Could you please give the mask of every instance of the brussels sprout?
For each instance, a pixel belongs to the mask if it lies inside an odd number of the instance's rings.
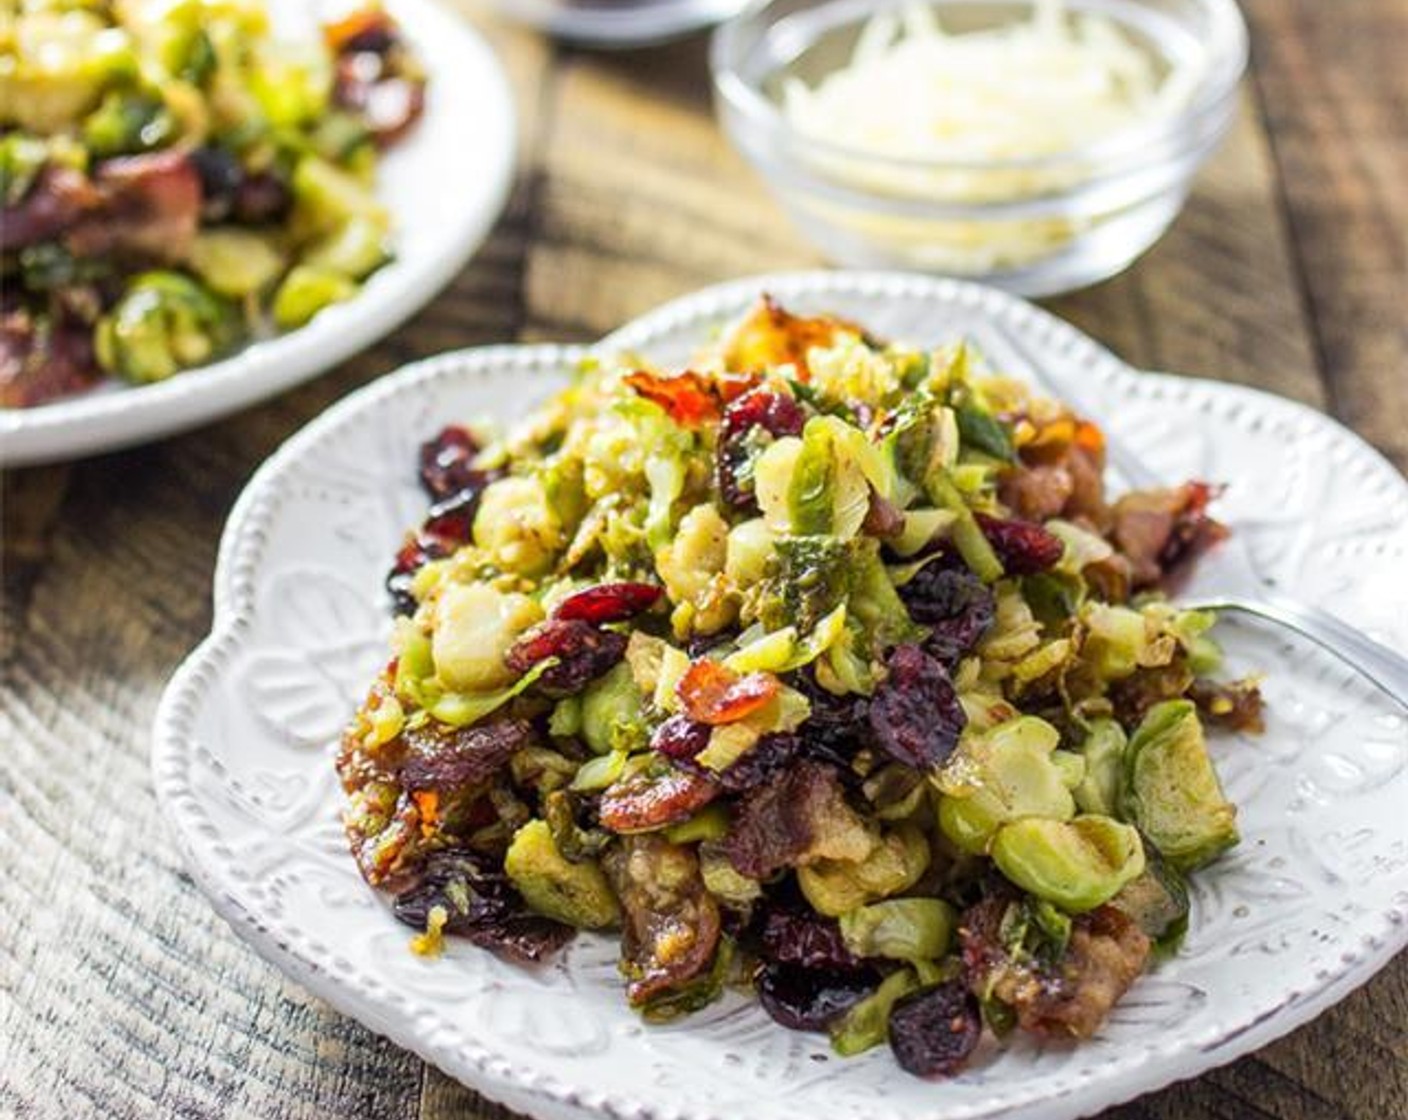
[[[1223,794],[1193,702],[1173,699],[1153,706],[1132,736],[1125,753],[1121,794],[1122,815],[1133,821],[1156,848],[1177,870],[1186,871],[1203,865],[1238,842],[1235,807]]]
[[[1060,737],[1055,728],[1036,717],[1025,716],[1005,722],[983,734],[966,736],[960,743],[959,751],[937,778],[940,788],[939,825],[946,836],[964,852],[984,854],[993,835],[1003,823],[1031,816],[1063,821],[1075,815],[1075,803],[1061,768],[1052,758]]]
[[[135,77],[139,66],[128,35],[120,29],[108,27],[94,14],[77,10],[64,12],[32,12],[14,20],[7,28],[10,50],[0,60],[0,126],[15,125],[32,133],[49,134],[66,130],[93,108],[107,87]]]
[[[843,1056],[853,1056],[883,1043],[887,1038],[890,1013],[896,1002],[905,995],[919,987],[920,981],[913,968],[903,968],[884,979],[874,993],[853,1005],[828,1027],[833,1049]]]
[[[582,724],[582,712],[580,696],[569,696],[558,700],[554,706],[549,719],[549,733],[552,737],[566,739],[575,737],[580,733]]]
[[[206,229],[198,234],[192,246],[189,260],[191,268],[216,292],[232,298],[241,298],[258,293],[275,280],[286,267],[286,259],[275,247],[270,237],[252,231],[232,228]]]
[[[1111,901],[1112,905],[1131,917],[1160,948],[1168,949],[1176,945],[1186,931],[1190,910],[1190,900],[1186,882],[1182,874],[1163,858],[1153,846],[1149,844],[1146,848],[1146,867],[1142,874],[1128,883]]]
[[[1137,829],[1107,817],[1090,815],[1062,821],[1028,817],[1001,826],[992,841],[990,856],[1008,879],[1037,897],[1076,914],[1103,905],[1145,869],[1145,857]]]
[[[133,381],[144,383],[163,380],[186,368],[214,359],[234,342],[238,326],[231,308],[196,280],[172,271],[152,271],[137,276],[111,311],[100,319],[95,334],[96,355],[104,369]]]
[[[582,696],[581,734],[591,749],[599,754],[614,750],[626,750],[642,745],[648,736],[642,717],[644,700],[627,663],[621,662],[589,686]]]
[[[550,659],[536,665],[510,686],[491,691],[461,692],[444,692],[434,684],[410,688],[410,695],[421,703],[428,713],[441,723],[459,727],[472,725],[503,706],[532,686],[553,663]]]
[[[472,691],[492,689],[506,685],[515,680],[515,673],[505,664],[504,657],[518,636],[543,617],[538,602],[525,595],[502,593],[484,583],[447,585],[436,604],[432,643],[432,652],[438,681],[446,688]]]
[[[342,274],[299,264],[291,270],[275,292],[271,307],[274,322],[282,329],[291,330],[303,326],[328,306],[351,299],[360,290],[355,282]]]
[[[949,903],[937,898],[905,898],[885,900],[850,911],[840,916],[840,931],[848,949],[858,957],[884,957],[902,960],[939,960],[949,951],[957,921],[957,914]]]
[[[755,466],[755,492],[767,526],[778,532],[805,535],[830,535],[845,541],[857,535],[869,509],[871,486],[883,495],[893,493],[893,479],[888,466],[862,431],[831,415],[809,419],[801,437],[785,437],[775,441],[762,453]]]
[[[577,928],[602,929],[619,925],[621,909],[604,873],[595,862],[569,862],[556,847],[551,829],[546,821],[534,819],[517,830],[504,858],[504,871],[529,906],[539,913]]]
[[[556,554],[565,542],[561,523],[549,504],[542,480],[531,476],[512,476],[494,481],[483,491],[473,524],[473,541],[505,569],[523,575],[538,575],[550,567]]]
[[[757,615],[767,629],[775,630],[792,624],[800,632],[810,632],[828,615],[845,602],[850,590],[854,559],[863,542],[843,542],[828,536],[783,536],[776,539],[767,577],[757,592]],[[868,539],[864,544],[873,545]]]
[[[845,605],[838,607],[819,621],[811,633],[805,639],[799,638],[796,627],[790,626],[764,634],[740,648],[725,659],[726,666],[739,674],[755,671],[782,673],[793,671],[813,662],[840,638],[845,628],[847,613]]]
[[[988,583],[994,582],[1003,575],[1003,566],[979,525],[962,494],[948,473],[939,471],[933,473],[926,482],[926,492],[935,505],[953,513],[955,518],[950,529],[950,538],[964,561],[979,578]]]
[[[1058,750],[1051,754],[1051,760],[1061,774],[1063,783],[1072,791],[1076,790],[1084,779],[1086,771],[1086,762],[1082,756],[1068,751]]]
[[[1110,681],[1122,679],[1132,674],[1142,663],[1149,641],[1145,617],[1138,611],[1130,608],[1110,605],[1093,601],[1085,605],[1080,616],[1086,630],[1081,652],[1082,659],[1101,680]]]
[[[716,843],[707,841],[700,845],[699,856],[701,875],[706,889],[723,904],[740,909],[746,908],[763,895],[760,882],[739,873],[722,849]]]
[[[942,509],[920,508],[907,510],[904,515],[904,526],[899,536],[889,542],[889,547],[898,555],[906,558],[915,555],[949,532],[958,517],[952,510]]]
[[[955,408],[957,426],[963,444],[1002,461],[1012,461],[1014,457],[1014,448],[1008,429],[991,413],[973,404],[965,403]]]
[[[674,539],[655,553],[656,567],[671,599],[678,603],[695,599],[704,593],[713,577],[725,568],[729,527],[712,503],[707,502],[693,507],[681,520]]]
[[[291,182],[294,204],[291,223],[300,236],[314,237],[338,230],[354,219],[360,219],[386,230],[390,224],[387,212],[367,187],[351,175],[325,160],[313,155],[304,155],[295,165]]]
[[[729,819],[728,809],[723,804],[715,803],[706,806],[689,819],[668,827],[663,831],[666,838],[676,844],[684,844],[721,839],[727,830]]]
[[[390,255],[387,242],[387,231],[384,223],[361,217],[354,217],[313,243],[303,255],[303,263],[312,267],[344,275],[354,280],[362,280],[386,262]]]
[[[1089,732],[1081,748],[1081,754],[1085,761],[1085,773],[1074,791],[1077,806],[1084,813],[1117,816],[1126,736],[1121,726],[1113,719],[1098,719],[1092,721]]]
[[[764,580],[774,553],[776,535],[761,517],[740,523],[730,530],[726,549],[725,574],[734,587],[742,592]]]
[[[131,91],[112,91],[106,94],[96,110],[84,120],[82,131],[83,141],[95,157],[102,158],[150,151],[171,143],[178,133],[177,123],[159,96]]]
[[[861,861],[821,860],[798,869],[797,878],[805,897],[818,912],[831,917],[838,917],[867,903],[896,894],[913,886],[929,865],[931,854],[927,838],[917,828],[902,826],[884,837]]]
[[[594,792],[604,790],[619,780],[623,773],[629,757],[625,750],[615,750],[608,753],[599,755],[584,762],[573,777],[570,787],[574,792]]]
[[[9,206],[19,203],[29,191],[50,158],[50,145],[46,140],[17,131],[0,135],[0,204]]]
[[[291,44],[265,42],[255,63],[246,73],[246,80],[265,118],[277,129],[294,129],[318,121],[327,111],[332,89],[332,73],[328,57],[320,51],[304,49]]]

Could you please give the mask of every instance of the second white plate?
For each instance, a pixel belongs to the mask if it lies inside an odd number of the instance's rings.
[[[294,386],[330,368],[391,331],[439,292],[484,240],[508,196],[515,151],[515,118],[508,84],[492,51],[466,21],[431,0],[393,0],[387,5],[422,58],[429,76],[425,114],[413,130],[382,157],[376,191],[393,216],[395,259],[372,276],[353,300],[327,309],[301,329],[249,345],[225,359],[146,387],[106,384],[90,392],[30,409],[0,409],[0,467],[25,465],[109,451],[196,426]],[[279,11],[280,23],[308,24],[318,0],[283,0],[300,11]]]

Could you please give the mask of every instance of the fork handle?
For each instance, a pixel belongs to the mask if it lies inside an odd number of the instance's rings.
[[[1223,609],[1241,611],[1279,624],[1311,640],[1366,677],[1401,707],[1408,711],[1408,658],[1369,637],[1325,610],[1285,596],[1272,594],[1254,599],[1230,599],[1213,605]]]

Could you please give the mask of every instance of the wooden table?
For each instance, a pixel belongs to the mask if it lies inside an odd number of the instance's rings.
[[[718,133],[711,115],[703,40],[613,57],[556,48],[527,32],[475,15],[500,51],[516,86],[523,129],[520,174],[511,205],[481,255],[440,298],[391,338],[315,383],[235,418],[154,446],[62,467],[11,473],[4,485],[4,612],[0,620],[0,930],[0,1116],[498,1119],[507,1115],[304,992],[248,950],[212,912],[170,848],[146,771],[151,716],[167,674],[208,629],[210,584],[219,530],[241,486],[276,445],[335,399],[404,362],[453,347],[511,340],[589,340],[662,300],[728,276],[819,263]],[[1403,0],[1249,0],[1257,60],[1238,125],[1166,240],[1121,278],[1051,305],[1135,363],[1256,384],[1326,409],[1365,435],[1403,468],[1408,462],[1408,10]],[[1243,1118],[1400,1120],[1408,1115],[1408,954],[1331,1012],[1260,1053],[1107,1114],[1121,1120]]]

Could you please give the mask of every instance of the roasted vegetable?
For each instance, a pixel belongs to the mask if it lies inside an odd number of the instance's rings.
[[[237,328],[233,311],[220,298],[194,280],[177,272],[153,271],[136,278],[116,306],[98,322],[96,337],[97,358],[104,369],[138,383],[162,381],[187,367],[207,362],[221,355],[233,343]]]
[[[504,857],[504,871],[529,906],[538,913],[573,927],[584,929],[600,929],[618,925],[620,918],[620,908],[604,873],[595,863],[587,861],[571,862],[564,857],[554,841],[551,829],[545,821],[534,819],[518,830]]]

